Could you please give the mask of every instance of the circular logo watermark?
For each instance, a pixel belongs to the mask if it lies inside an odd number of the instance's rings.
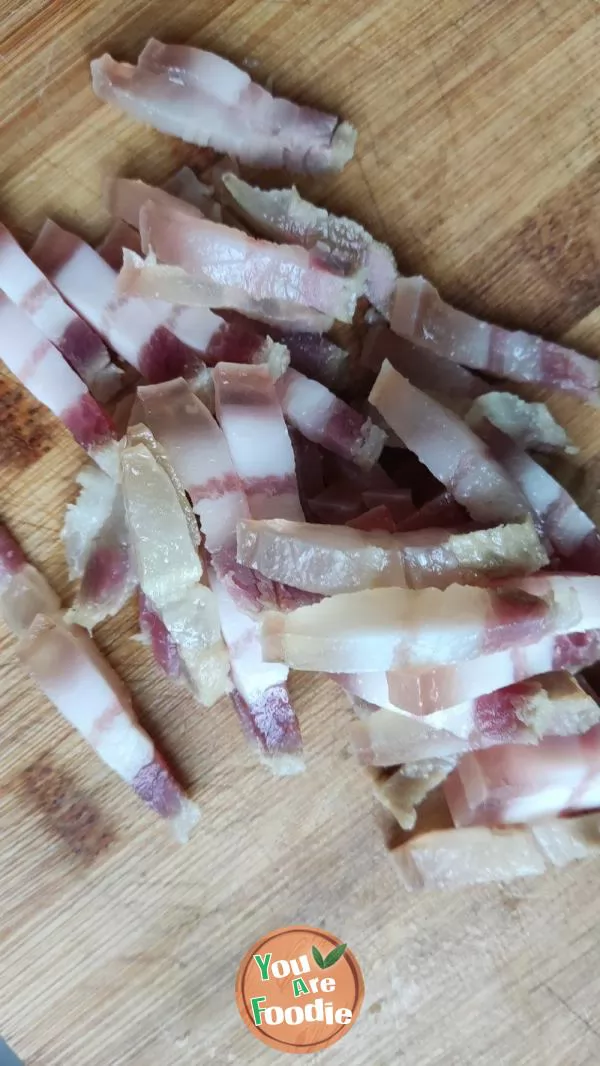
[[[269,933],[255,944],[241,961],[236,984],[236,1000],[242,1019],[253,1034],[270,1047],[289,1053],[307,1053],[322,1050],[337,1042],[348,1032],[358,1017],[364,996],[364,983],[360,966],[348,946],[331,933],[307,926],[283,927]]]

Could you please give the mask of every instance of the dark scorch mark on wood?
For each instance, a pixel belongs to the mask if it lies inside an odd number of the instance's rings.
[[[60,431],[54,417],[42,407],[13,379],[7,376],[0,376],[0,465],[5,471],[8,466],[20,471],[32,464],[51,449]]]
[[[86,864],[93,862],[113,842],[115,834],[109,829],[97,808],[78,790],[69,776],[53,767],[45,757],[37,761],[24,772],[23,779],[26,794],[42,814],[46,825],[56,833],[73,854]]]

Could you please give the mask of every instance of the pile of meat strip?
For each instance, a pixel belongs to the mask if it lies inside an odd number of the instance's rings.
[[[92,86],[99,99],[156,129],[212,151],[200,176],[185,167],[160,188],[117,177],[104,191],[115,224],[97,249],[48,219],[27,255],[4,227],[0,233],[0,356],[15,376],[62,421],[90,458],[78,474],[79,494],[67,510],[62,540],[78,593],[67,611],[6,530],[0,526],[0,608],[18,639],[18,658],[46,695],[112,768],[184,839],[199,814],[136,719],[129,695],[92,640],[93,628],[137,595],[140,634],[166,675],[189,689],[204,708],[228,694],[247,741],[273,773],[292,774],[304,769],[300,726],[288,689],[289,669],[324,672],[348,694],[356,717],[348,728],[358,761],[369,768],[375,793],[398,827],[392,858],[407,888],[444,887],[530,875],[591,855],[600,847],[600,701],[582,673],[600,658],[600,533],[548,469],[552,455],[576,451],[545,405],[520,399],[511,384],[532,383],[598,403],[599,365],[556,344],[484,323],[446,304],[427,279],[400,275],[391,251],[357,224],[304,200],[293,186],[264,191],[240,177],[239,163],[313,173],[340,170],[353,156],[357,132],[336,117],[277,98],[228,61],[208,52],[149,40],[134,66],[104,56],[92,62]],[[362,354],[351,359],[330,333],[341,322]]]

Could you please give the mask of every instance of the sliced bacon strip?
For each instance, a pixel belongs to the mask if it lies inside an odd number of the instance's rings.
[[[226,306],[260,317],[273,318],[277,303],[282,306],[282,321],[296,305],[301,319],[303,308],[346,322],[351,322],[361,287],[361,274],[345,276],[328,269],[318,254],[295,246],[283,245],[256,239],[238,230],[206,219],[191,217],[189,212],[148,201],[140,210],[140,229],[143,251],[154,251],[160,263],[179,268],[188,275],[191,288],[196,277],[201,287],[212,286],[209,302],[211,307]],[[179,301],[184,304],[195,302],[189,298]]]
[[[538,676],[460,705],[422,718],[385,707],[351,726],[351,741],[358,757],[363,764],[387,767],[439,757],[448,757],[500,746],[537,744],[542,737],[573,736],[585,733],[600,722],[600,708],[594,698],[568,673],[558,672]]]
[[[600,628],[584,631],[548,636],[535,643],[501,651],[468,662],[416,671],[395,671],[387,673],[387,698],[393,705],[414,713],[428,715],[434,712],[478,697],[544,672],[563,669],[577,671],[593,664],[600,658]],[[380,679],[379,692],[383,690],[383,679]]]
[[[451,362],[425,347],[420,347],[394,333],[382,322],[367,330],[361,352],[361,362],[377,374],[386,360],[415,387],[440,396],[474,400],[488,391],[488,387],[483,380],[459,364]]]
[[[145,259],[126,248],[123,252],[123,263],[118,282],[119,292],[122,297],[133,297],[180,306],[192,310],[215,308],[225,308],[243,312],[246,316],[257,319],[285,331],[313,332],[322,333],[330,329],[333,324],[333,317],[289,301],[273,299],[258,301],[244,293],[240,288],[232,287],[226,282],[222,284],[215,282],[203,275],[191,275],[180,267],[157,263],[154,254],[148,254]],[[223,253],[225,264],[229,266],[227,253]]]
[[[48,407],[63,423],[78,443],[101,464],[103,455],[116,433],[111,421],[90,394],[85,384],[68,364],[56,347],[42,334],[28,315],[0,292],[0,357],[12,372],[38,401]]]
[[[221,323],[218,317],[210,314],[195,315],[192,322],[188,317],[184,320],[170,305],[156,301],[126,300],[118,295],[116,273],[101,256],[78,237],[47,219],[31,251],[31,256],[65,298],[97,331],[118,354],[150,381],[159,381],[179,376],[193,379],[204,369],[203,352]]]
[[[334,391],[347,388],[350,374],[349,353],[319,333],[290,332],[276,331],[274,337],[289,350],[290,365],[295,369]],[[238,361],[233,358],[224,361]]]
[[[130,432],[121,456],[121,473],[128,528],[138,581],[145,598],[160,617],[178,650],[189,686],[203,705],[210,706],[229,689],[227,656],[221,637],[217,606],[213,593],[201,582],[203,570],[198,551],[197,525],[183,493],[152,444],[150,433]]]
[[[9,299],[31,318],[39,330],[61,353],[73,369],[86,384],[92,396],[102,403],[116,395],[120,387],[121,371],[111,362],[109,354],[101,339],[90,327],[62,298],[59,293],[22,249],[6,227],[0,223],[0,287]]]
[[[600,574],[600,531],[588,516],[583,512],[565,489],[541,466],[533,459],[514,445],[510,439],[485,418],[477,419],[476,428],[478,433],[488,444],[527,499],[530,507],[538,522],[541,532],[558,555],[567,562],[571,568],[592,574]]]
[[[444,793],[455,826],[530,823],[569,811],[584,811],[600,807],[600,728],[597,724],[582,736],[554,736],[545,738],[535,747],[520,745],[498,745],[494,749],[466,753],[445,782]],[[595,702],[587,692],[587,699],[596,706]]]
[[[74,603],[67,615],[69,621],[77,623],[91,630],[106,618],[114,615],[121,609],[135,589],[136,582],[129,544],[121,485],[117,479],[90,465],[80,470],[75,480],[81,487],[77,500],[67,507],[62,534],[70,579],[80,579]]]
[[[446,588],[452,584],[488,584],[491,577],[506,576],[511,573],[530,573],[546,565],[547,559],[531,522],[460,534],[425,530],[410,534],[371,534],[346,527],[271,520],[267,521],[243,521],[238,524],[237,539],[238,561],[259,571],[268,578],[325,596],[383,587],[414,588]]]
[[[3,523],[0,522],[0,617],[14,634],[20,637],[27,633],[37,614],[58,615],[60,611],[60,601],[41,573],[28,562],[20,546]]]
[[[527,503],[519,489],[483,443],[466,424],[433,399],[414,387],[386,361],[383,365],[369,398],[395,432],[452,494],[458,502],[464,505],[475,520],[486,523],[511,522],[523,519],[529,513]]]
[[[92,87],[99,98],[161,131],[202,147],[209,147],[250,164],[272,167],[285,166],[298,171],[312,173],[341,170],[352,157],[357,134],[353,127],[331,115],[275,97],[252,80],[247,72],[215,54],[183,45],[167,45],[151,38],[140,55],[137,66],[117,62],[107,54],[91,62]]]
[[[566,585],[555,598],[551,593],[543,599],[515,590],[498,591],[454,585],[443,591],[436,589],[377,589],[334,596],[311,606],[301,607],[286,615],[268,612],[263,616],[263,652],[267,661],[285,662],[292,668],[341,673],[357,673],[460,662],[517,645],[530,644],[559,628],[571,630],[581,617],[576,593]]]
[[[379,459],[386,440],[386,434],[367,417],[366,418],[332,393],[325,386],[290,368],[276,382],[276,392],[287,422],[312,441],[367,470]]]
[[[141,244],[139,233],[125,222],[116,221],[96,249],[101,258],[118,274],[123,264],[123,258],[124,248],[141,254]]]
[[[438,829],[412,838],[390,853],[402,885],[409,891],[451,889],[491,882],[508,882],[516,878],[539,875],[553,868],[561,868],[572,862],[595,856],[600,852],[600,817],[596,814],[587,814],[580,817],[553,819],[528,827],[513,827],[509,829],[493,829],[476,826],[460,829]]]
[[[248,500],[251,516],[255,518],[283,517],[293,521],[303,521],[303,514],[298,491],[293,450],[273,381],[266,368],[221,363],[215,369],[214,375],[217,415],[236,469]]]
[[[39,615],[27,635],[19,644],[17,653],[22,665],[58,710],[92,747],[104,762],[124,780],[149,807],[168,822],[176,840],[185,841],[199,816],[198,807],[188,799],[150,739],[137,722],[129,693],[85,631],[77,627],[68,627],[45,615]]]
[[[271,239],[299,245],[308,249],[318,246],[320,254],[324,256],[333,269],[349,275],[363,269],[365,273],[364,295],[376,306],[382,305],[394,289],[397,277],[397,269],[391,250],[386,246],[375,241],[360,224],[351,219],[337,216],[303,199],[295,187],[270,190],[265,190],[249,185],[236,174],[229,172],[222,175],[219,186],[225,190],[227,201],[259,233]]]
[[[217,600],[222,631],[230,656],[232,677],[236,688],[235,706],[246,736],[252,735],[252,740],[267,763],[278,773],[303,768],[300,730],[287,691],[288,668],[263,664],[258,626],[247,612],[259,610],[263,596],[272,603],[278,595],[268,581],[258,586],[253,572],[238,565],[235,558],[235,530],[238,519],[249,517],[249,509],[240,479],[234,467],[224,434],[211,415],[183,381],[138,389],[144,419],[165,449],[182,483],[189,494],[200,521],[210,559],[209,579]]]
[[[155,660],[167,677],[179,680],[185,677],[185,668],[176,642],[167,628],[158,611],[156,611],[146,596],[140,591],[139,596],[139,619],[141,640],[151,647]]]
[[[108,180],[104,185],[104,197],[105,203],[111,215],[115,218],[120,219],[134,228],[139,230],[140,212],[145,203],[153,202],[189,215],[194,218],[203,218],[204,214],[199,208],[189,203],[166,190],[150,185],[143,181],[135,179],[117,178]]]
[[[519,382],[529,382],[571,393],[590,402],[597,402],[600,379],[600,364],[571,350],[520,331],[512,332],[483,322],[446,304],[428,281],[423,277],[398,278],[395,291],[386,313],[393,331],[418,345],[427,347],[438,355],[468,367]]]

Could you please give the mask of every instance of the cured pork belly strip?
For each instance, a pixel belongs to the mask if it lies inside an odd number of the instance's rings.
[[[155,660],[166,676],[178,680],[185,679],[185,668],[176,642],[170,633],[161,617],[144,594],[140,591],[138,614],[141,640],[151,647]]]
[[[357,134],[353,127],[331,115],[275,97],[251,79],[248,73],[215,54],[183,45],[169,45],[150,39],[141,53],[136,67],[115,61],[107,54],[91,62],[92,87],[99,98],[158,130],[202,147],[209,147],[253,165],[272,167],[284,166],[297,171],[311,173],[340,170],[352,158]]]
[[[38,614],[56,615],[60,614],[60,601],[41,573],[28,562],[20,546],[4,524],[0,522],[0,617],[17,637],[21,637],[27,632]]]
[[[238,519],[249,517],[249,509],[240,479],[234,467],[225,436],[209,412],[182,380],[158,386],[140,388],[138,392],[144,419],[165,449],[174,468],[190,496],[204,535],[206,549],[210,556],[209,579],[217,599],[221,626],[230,657],[232,679],[236,687],[234,704],[245,734],[272,770],[285,773],[303,768],[300,730],[287,690],[288,668],[263,663],[258,626],[248,612],[260,609],[262,596],[274,603],[278,593],[268,581],[259,586],[252,571],[237,565],[235,557],[235,530]]]
[[[595,699],[568,673],[556,672],[538,676],[429,716],[419,717],[385,707],[351,726],[351,739],[357,755],[363,764],[388,767],[442,756],[447,757],[502,745],[536,745],[542,737],[571,736],[585,733],[600,721],[600,709]]]
[[[408,891],[450,889],[491,882],[507,882],[517,878],[542,874],[553,868],[561,868],[572,862],[596,856],[600,850],[600,815],[587,814],[579,817],[553,819],[528,827],[497,829],[476,826],[460,829],[448,828],[426,832],[391,850],[390,855],[402,884]]]
[[[74,602],[68,613],[68,620],[79,624],[90,630],[106,618],[115,615],[126,602],[136,587],[136,580],[129,545],[121,486],[119,480],[90,465],[79,471],[75,481],[81,486],[77,500],[67,507],[62,533],[70,578],[79,580]]]
[[[415,827],[417,820],[417,810],[430,793],[434,791],[445,779],[453,760],[431,760],[422,768],[417,765],[398,768],[388,775],[385,771],[375,771],[372,776],[374,796],[404,830],[409,831]]]
[[[315,332],[323,333],[333,326],[333,318],[295,303],[273,299],[258,301],[244,293],[241,289],[213,281],[205,275],[191,275],[180,267],[157,263],[155,255],[149,255],[144,259],[132,251],[124,250],[123,259],[118,285],[121,296],[141,298],[193,309],[224,308],[240,311],[251,318],[255,318],[285,331]]]
[[[369,398],[371,402],[405,443],[468,511],[475,520],[485,524],[523,520],[529,512],[527,503],[520,490],[502,467],[492,456],[488,449],[466,424],[429,396],[415,388],[386,361],[383,365]]]
[[[315,443],[366,469],[370,468],[378,460],[386,440],[386,434],[368,418],[362,415],[332,393],[324,386],[290,367],[276,382],[276,391],[285,419],[296,429]]]
[[[484,417],[476,422],[476,430],[488,444],[527,499],[543,536],[558,555],[568,563],[569,567],[589,574],[600,574],[600,531],[588,516],[583,512],[565,489],[541,466],[533,459],[514,445],[510,439]]]
[[[290,359],[285,343],[278,343],[239,316],[234,320],[226,320],[207,308],[165,306],[165,314],[169,322],[169,329],[182,344],[198,350],[202,357],[202,365],[213,366],[220,361],[226,361],[267,365],[275,378],[287,369]],[[119,222],[108,233],[98,252],[113,269],[119,271],[122,265],[124,248],[138,253],[141,247],[138,233],[125,223]],[[157,359],[157,368],[153,373],[178,375],[177,362],[171,367],[168,362],[163,369]],[[197,368],[197,360],[192,360],[192,369],[195,375]],[[152,377],[152,370],[145,376]],[[322,339],[317,334],[317,342]],[[197,379],[192,376],[195,385]]]
[[[68,627],[45,615],[38,615],[28,634],[19,644],[17,652],[21,664],[57,709],[91,746],[105,763],[123,779],[149,807],[168,822],[176,840],[185,841],[199,816],[198,808],[185,795],[147,734],[142,730],[135,717],[129,693],[85,631],[77,627]]]
[[[471,752],[464,755],[445,783],[444,794],[455,826],[531,823],[569,811],[584,811],[600,807],[600,728],[596,724],[583,736],[547,736],[535,747],[520,745],[499,745],[490,750]],[[596,704],[590,695],[586,694],[589,701]]]
[[[563,428],[556,422],[545,404],[529,402],[510,392],[495,392],[475,374],[459,364],[450,361],[423,347],[419,347],[396,335],[387,326],[377,325],[368,331],[363,345],[362,362],[377,373],[386,359],[415,387],[429,394],[440,403],[461,417],[477,432],[477,425],[484,417],[504,432],[521,448],[552,452],[556,451],[572,453],[576,451]]]
[[[489,391],[486,383],[464,367],[439,356],[425,347],[421,347],[393,333],[386,325],[380,323],[367,330],[361,353],[361,362],[377,374],[386,360],[416,388],[442,396],[473,400]]]
[[[591,629],[587,631],[548,636],[533,644],[519,646],[456,665],[437,667],[420,671],[394,671],[387,674],[388,700],[395,706],[417,714],[428,714],[478,697],[544,672],[563,669],[577,671],[593,664],[600,658],[600,629]]]
[[[251,186],[233,172],[222,174],[220,185],[225,191],[227,200],[256,231],[271,239],[299,245],[308,249],[318,246],[320,254],[324,255],[332,268],[345,274],[352,274],[363,269],[365,276],[364,293],[374,306],[382,305],[395,286],[397,271],[393,255],[388,247],[375,241],[360,224],[348,218],[337,216],[303,199],[295,187],[271,190],[265,190]]]
[[[377,589],[339,595],[285,615],[268,612],[263,616],[263,650],[266,660],[286,662],[292,668],[340,673],[358,673],[461,662],[516,645],[530,644],[559,628],[572,629],[581,616],[576,594],[566,586],[556,598],[551,593],[544,599],[515,590],[498,591],[454,585],[443,591],[436,589]]]
[[[589,402],[597,402],[600,379],[600,364],[571,350],[521,331],[513,332],[483,322],[445,303],[431,284],[423,277],[398,278],[394,294],[386,311],[392,330],[418,345],[429,348],[438,355],[477,370],[518,382],[530,382],[549,388],[569,392]]]
[[[69,365],[61,354],[24,312],[0,292],[0,356],[9,369],[38,401],[48,407],[63,423],[77,442],[99,463],[103,462],[102,455],[116,434],[110,420],[90,394],[86,385]]]
[[[230,687],[228,676],[228,659],[222,642],[216,601],[211,590],[201,583],[203,569],[198,550],[197,526],[182,489],[173,480],[155,448],[149,433],[137,429],[130,432],[121,456],[121,473],[128,528],[138,581],[143,594],[151,607],[159,616],[178,650],[185,678],[191,690],[203,705],[212,706]]]
[[[271,520],[267,521],[243,521],[238,524],[237,539],[238,561],[257,570],[268,578],[298,587],[306,591],[328,596],[361,590],[393,586],[400,588],[446,588],[452,584],[488,584],[491,578],[516,573],[530,573],[546,565],[547,559],[531,522],[460,534],[449,531],[425,531],[408,534],[367,533],[346,527]]]
[[[101,339],[90,327],[62,298],[59,293],[22,249],[6,227],[0,224],[0,288],[35,324],[41,333],[56,347],[87,386],[92,396],[101,402],[111,399],[120,389],[121,371],[111,362],[109,354]]]
[[[120,219],[132,227],[139,230],[140,210],[147,202],[153,202],[189,215],[194,218],[205,218],[204,214],[200,209],[171,193],[165,189],[150,185],[138,179],[115,178],[104,182],[104,201],[111,215],[115,218]]]
[[[265,368],[256,366],[251,367],[222,363],[215,368],[214,375],[217,416],[226,439],[236,471],[241,480],[252,518],[280,517],[302,522],[304,518],[299,497],[295,468],[294,453],[272,378]]]
[[[188,212],[149,200],[140,210],[140,230],[143,251],[155,253],[159,263],[180,268],[189,276],[192,285],[196,277],[201,285],[212,287],[210,306],[226,306],[245,312],[264,312],[267,318],[272,317],[278,303],[282,308],[281,317],[285,320],[288,305],[296,306],[301,319],[303,308],[345,322],[351,322],[361,288],[361,273],[345,276],[329,269],[318,253],[295,246],[278,244],[256,239],[236,229],[205,219],[191,217]]]
[[[158,381],[180,376],[192,379],[202,371],[204,364],[202,357],[204,349],[215,331],[215,323],[210,315],[197,315],[182,322],[181,317],[170,305],[158,302],[122,299],[117,290],[117,274],[100,255],[75,235],[47,219],[31,251],[31,256],[65,298],[98,332],[117,353],[149,381]],[[180,333],[185,333],[185,340],[181,339]]]

